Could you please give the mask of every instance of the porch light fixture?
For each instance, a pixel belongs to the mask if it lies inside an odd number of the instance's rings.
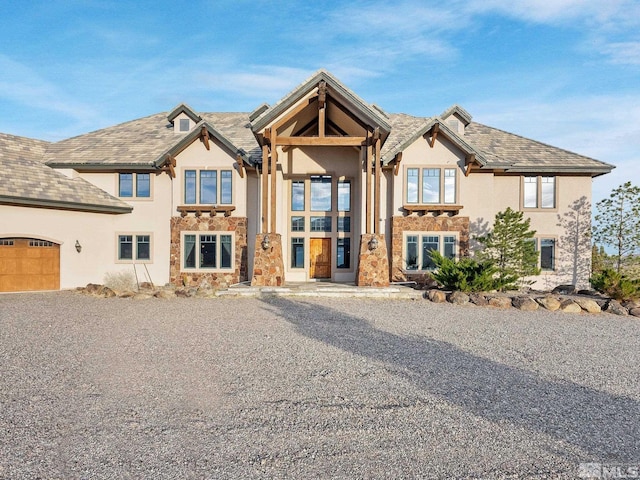
[[[378,248],[379,244],[377,237],[374,237],[368,242],[369,250],[373,250],[372,251]]]
[[[270,248],[270,240],[268,236],[269,235],[265,235],[262,240],[261,245],[263,250],[266,250]]]
[[[78,253],[80,253],[82,249],[82,247],[78,240],[76,240],[75,244],[75,248]]]

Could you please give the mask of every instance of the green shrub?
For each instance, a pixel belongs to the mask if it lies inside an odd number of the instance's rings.
[[[483,262],[479,262],[471,258],[462,258],[458,260],[443,257],[438,251],[432,251],[430,254],[437,268],[432,274],[433,278],[446,289],[456,290],[464,292],[476,292],[509,289],[515,288],[516,276],[503,277],[497,276],[498,270],[494,263],[489,261]]]
[[[592,277],[590,281],[594,289],[611,297],[620,300],[640,297],[640,281],[630,279],[610,268],[606,268]]]

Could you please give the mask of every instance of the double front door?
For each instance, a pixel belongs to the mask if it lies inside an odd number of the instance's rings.
[[[310,278],[314,278],[318,279],[323,278],[331,278],[331,238],[310,238]]]

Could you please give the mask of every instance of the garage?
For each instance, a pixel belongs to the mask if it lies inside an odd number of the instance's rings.
[[[60,245],[50,241],[31,238],[0,238],[0,292],[32,291],[43,290],[58,290],[60,286]]]

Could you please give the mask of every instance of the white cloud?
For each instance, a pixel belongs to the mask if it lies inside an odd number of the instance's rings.
[[[5,55],[0,54],[0,97],[10,102],[23,106],[40,109],[64,115],[70,117],[74,120],[86,120],[95,116],[95,111],[87,105],[73,100],[55,84],[44,79],[33,69],[16,61]]]

